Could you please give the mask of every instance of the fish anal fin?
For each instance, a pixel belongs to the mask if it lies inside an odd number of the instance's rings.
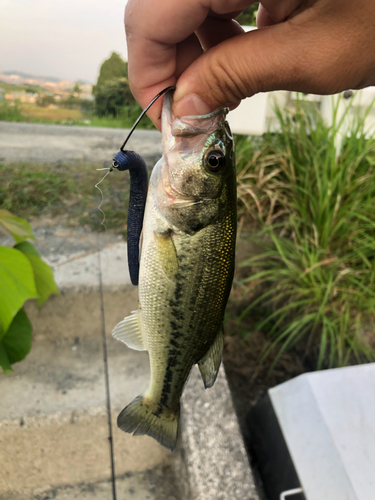
[[[160,262],[167,277],[173,279],[178,270],[178,262],[176,250],[175,246],[170,233],[169,232],[165,232],[161,234],[154,232],[155,240]]]
[[[130,316],[127,317],[122,321],[116,325],[112,332],[113,337],[123,342],[130,348],[137,350],[147,350],[147,347],[142,336],[140,325],[139,311],[133,311]]]
[[[198,363],[198,366],[206,389],[211,387],[214,385],[220,366],[222,357],[224,341],[223,336],[223,327],[221,326],[217,335],[213,343],[210,347],[208,351]]]

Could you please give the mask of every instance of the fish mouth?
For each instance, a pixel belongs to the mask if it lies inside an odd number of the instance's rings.
[[[205,134],[209,135],[218,128],[220,122],[224,122],[225,118],[229,111],[229,108],[225,107],[218,108],[212,112],[202,115],[188,115],[177,118],[173,116],[172,108],[174,89],[165,94],[164,99],[166,110],[167,120],[172,136],[178,137],[185,136],[192,137],[196,135]]]

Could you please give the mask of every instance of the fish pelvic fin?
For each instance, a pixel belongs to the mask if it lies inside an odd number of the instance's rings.
[[[143,338],[140,326],[140,316],[139,311],[132,311],[131,315],[127,317],[122,321],[116,325],[112,332],[113,337],[123,342],[130,348],[137,350],[147,350],[147,347]]]
[[[205,389],[210,388],[213,386],[216,380],[220,366],[222,357],[224,341],[223,333],[223,327],[222,325],[213,343],[207,352],[203,357],[198,363],[198,366],[204,383]]]
[[[144,396],[141,395],[136,398],[126,407],[122,410],[118,417],[117,422],[118,427],[125,432],[129,433],[133,433],[134,436],[139,435],[147,435],[155,439],[163,446],[171,451],[175,448],[178,436],[178,428],[180,412],[180,404],[176,413],[165,414],[165,413],[156,414],[157,404],[153,403],[149,404]]]

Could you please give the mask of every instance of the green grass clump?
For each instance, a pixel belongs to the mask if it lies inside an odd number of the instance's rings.
[[[43,164],[30,164],[26,162],[12,163],[0,163],[0,174],[2,181],[0,185],[0,208],[5,208],[20,217],[49,217],[62,216],[68,226],[86,226],[95,231],[103,231],[102,220],[103,216],[98,209],[101,199],[101,194],[95,186],[103,176],[103,171],[96,171],[104,165],[98,164],[77,162],[73,163],[58,163],[53,165]],[[129,193],[129,176],[127,172],[123,173],[115,171],[100,184],[104,198],[102,208],[106,215],[106,224],[107,228],[123,234],[126,228]]]
[[[0,102],[0,121],[7,121],[20,122],[24,121],[24,116],[23,116],[19,106],[17,103],[11,103],[13,104],[8,103],[5,99],[1,99]]]
[[[362,362],[375,359],[374,312],[375,308],[375,138],[364,133],[364,117],[354,120],[350,130],[337,153],[339,121],[335,119],[332,127],[327,127],[317,111],[305,111],[302,101],[293,110],[277,111],[281,132],[265,135],[260,143],[249,139],[241,139],[238,144],[238,193],[243,217],[250,214],[259,225],[259,229],[252,237],[262,248],[261,252],[240,264],[250,272],[248,276],[242,279],[242,285],[255,287],[259,292],[257,298],[242,312],[241,319],[255,314],[255,308],[263,307],[267,311],[257,326],[271,336],[271,344],[264,353],[263,359],[277,346],[277,353],[274,364],[285,350],[303,342],[306,355],[314,358],[317,368],[341,366],[354,362]]]
[[[37,169],[30,169],[27,165],[23,165],[23,168],[15,168],[11,166],[4,166],[1,168],[2,182],[0,189],[0,206],[16,214],[36,216],[47,210],[51,210],[53,215],[63,208],[64,199],[77,191],[72,178],[65,172],[60,173],[55,170],[49,170],[45,168]]]
[[[91,126],[99,127],[122,128],[131,128],[139,116],[142,110],[139,105],[136,105],[132,107],[125,107],[120,109],[116,117],[109,115],[100,117],[93,114],[87,117],[87,119],[83,124]],[[155,127],[151,121],[147,116],[144,116],[139,124],[138,128],[149,129],[155,129]]]

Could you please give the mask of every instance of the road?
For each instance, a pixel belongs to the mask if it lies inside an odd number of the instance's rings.
[[[95,127],[53,125],[7,122],[0,122],[0,160],[9,162],[20,161],[26,161],[34,163],[48,163],[81,161],[90,162],[110,162],[115,154],[119,149],[127,135],[129,129],[119,129]],[[148,166],[152,167],[162,154],[161,141],[161,135],[157,130],[135,130],[126,148],[138,152],[145,160]]]

